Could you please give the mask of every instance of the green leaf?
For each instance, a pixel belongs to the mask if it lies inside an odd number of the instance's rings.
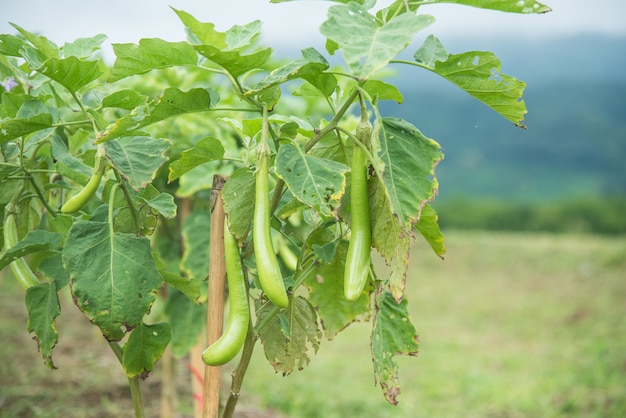
[[[171,343],[172,353],[177,357],[181,357],[187,354],[194,345],[197,344],[206,324],[206,305],[194,303],[180,291],[175,290],[171,290],[168,295],[167,304],[165,308],[165,312],[168,317],[172,330],[172,338]]]
[[[384,281],[398,301],[403,299],[409,259],[409,253],[412,231],[407,231],[406,226],[393,211],[385,186],[379,178],[369,180],[369,204],[371,212],[372,228],[372,244],[383,257],[387,265],[391,266],[390,274]]]
[[[127,110],[131,110],[139,106],[145,105],[147,101],[147,96],[142,95],[133,90],[128,89],[124,89],[111,94],[103,98],[102,103],[102,108],[119,108]]]
[[[442,3],[451,3],[465,5],[480,8],[489,9],[507,12],[528,14],[529,13],[542,13],[551,12],[551,8],[534,0],[430,0],[427,4]]]
[[[171,338],[171,330],[170,325],[166,323],[148,324],[141,323],[130,334],[127,342],[124,346],[122,364],[126,373],[129,378],[140,376],[145,379],[149,372],[153,370],[156,362],[163,354]]]
[[[409,318],[406,298],[398,304],[391,294],[383,291],[376,296],[376,314],[373,327],[371,348],[374,365],[375,379],[380,386],[387,401],[395,406],[398,402],[397,397],[400,393],[400,389],[398,373],[398,366],[393,357],[399,355],[417,356],[419,348],[418,337],[415,329]]]
[[[325,216],[331,216],[334,209],[338,204],[339,200],[345,191],[346,182],[345,173],[349,171],[349,167],[335,161],[307,155],[301,148],[295,145],[285,144],[280,147],[276,159],[276,173],[288,186],[295,197],[303,203],[313,208]]]
[[[58,46],[51,41],[47,38],[43,36],[34,34],[13,23],[9,23],[36,48],[38,52],[42,54],[46,58],[60,58],[59,50]]]
[[[524,128],[524,116],[527,112],[525,104],[522,97],[526,84],[513,77],[500,73],[500,61],[493,53],[489,52],[476,51],[459,54],[448,54],[439,40],[431,35],[425,40],[424,45],[413,55],[416,61],[420,66],[437,74],[450,81],[518,126]]]
[[[203,279],[199,278],[184,278],[177,274],[163,270],[159,270],[165,282],[177,290],[183,293],[185,297],[195,304],[199,303],[203,295],[201,287],[205,283]]]
[[[263,345],[265,356],[275,371],[287,375],[296,369],[301,370],[311,361],[308,352],[310,348],[317,352],[322,334],[318,328],[316,312],[303,296],[296,296],[292,300],[284,315],[275,314],[267,320],[264,327],[259,330],[259,336]],[[271,304],[257,308],[257,323],[266,320]]]
[[[296,60],[290,62],[274,70],[264,79],[255,85],[253,89],[245,94],[253,95],[267,88],[279,85],[293,79],[302,78],[313,77],[328,69],[329,65],[327,61],[318,51],[313,48],[308,48],[301,51],[302,57]]]
[[[183,247],[183,255],[181,261],[181,271],[185,272],[187,277],[193,278],[204,279],[207,277],[209,266],[209,255],[210,233],[211,215],[210,211],[194,210],[185,220],[182,231]]]
[[[249,202],[254,202],[255,192],[255,178],[254,171],[244,167],[237,170],[229,177],[224,186],[221,195],[224,205],[224,210],[228,215],[228,219],[231,232],[235,235],[238,240],[244,239],[250,230],[253,218],[254,206]]]
[[[51,114],[42,113],[33,116],[22,118],[18,118],[6,120],[0,123],[0,145],[11,140],[36,132],[46,129],[51,128],[54,122]]]
[[[444,237],[437,222],[438,220],[438,216],[434,209],[430,205],[426,205],[422,210],[419,222],[416,224],[416,228],[429,244],[437,256],[443,257],[445,252]]]
[[[112,233],[108,222],[81,221],[75,222],[69,232],[63,251],[63,261],[71,275],[71,289],[76,304],[102,332],[109,341],[117,341],[123,338],[125,333],[140,325],[144,316],[149,310],[155,298],[157,290],[163,281],[157,270],[151,253],[150,242],[147,238],[125,233]]]
[[[135,109],[128,115],[120,119],[113,125],[108,128],[96,142],[101,143],[116,138],[129,135],[136,131],[154,123],[182,114],[207,111],[218,102],[219,97],[215,91],[211,89],[195,88],[185,92],[173,87],[165,90],[162,95],[144,106],[141,106]]]
[[[157,171],[167,160],[165,153],[171,144],[168,140],[139,136],[129,136],[121,138],[117,141],[110,141],[105,144],[107,155],[114,167],[128,180],[132,187],[137,190],[144,187],[154,179]]]
[[[63,47],[63,54],[65,57],[74,56],[78,58],[88,58],[95,52],[99,50],[102,44],[107,38],[107,36],[103,34],[99,34],[89,38],[79,38],[74,41],[70,43],[65,43]]]
[[[226,70],[235,78],[252,70],[260,68],[265,64],[272,54],[272,48],[263,49],[246,55],[237,50],[230,51],[220,49],[211,45],[198,45],[195,49],[205,57]]]
[[[67,88],[70,92],[74,93],[91,82],[97,79],[103,74],[100,68],[100,63],[96,61],[83,61],[73,56],[62,59],[52,58],[45,61],[40,68],[37,68],[38,71]]]
[[[52,350],[58,341],[58,335],[55,320],[60,314],[61,310],[56,287],[54,282],[49,282],[30,287],[26,291],[25,301],[28,314],[28,332],[34,333],[34,338],[37,342],[39,350],[44,360],[45,365],[52,369],[56,368],[52,360]]]
[[[226,34],[216,31],[214,23],[204,23],[199,21],[190,14],[181,10],[171,7],[185,26],[188,37],[192,43],[197,44],[211,45],[219,49],[223,49],[227,48],[226,38]]]
[[[410,231],[419,218],[421,210],[426,203],[434,198],[438,184],[434,175],[434,169],[438,162],[443,159],[439,144],[433,140],[424,136],[417,128],[408,122],[397,118],[383,118],[378,137],[379,142],[376,146],[377,155],[383,163],[381,172],[393,213],[399,217],[402,223],[406,224],[406,230]]]
[[[197,166],[204,163],[217,160],[222,159],[225,151],[220,140],[212,137],[206,137],[197,142],[192,149],[186,150],[182,152],[181,158],[171,163],[169,167],[169,172],[168,181],[171,182]]]
[[[330,340],[342,330],[355,321],[367,319],[370,308],[368,294],[364,292],[357,301],[347,301],[344,296],[344,282],[343,275],[348,245],[348,241],[342,241],[337,247],[331,262],[321,264],[314,269],[308,270],[309,274],[304,277],[304,284],[310,290],[309,301],[318,313],[327,338]]]
[[[28,232],[28,234],[14,246],[2,253],[0,259],[0,270],[1,270],[15,260],[24,256],[38,252],[52,250],[59,248],[62,242],[62,238],[61,234],[56,233],[44,230],[34,230]]]
[[[64,134],[62,130],[56,130],[51,142],[52,144],[51,150],[53,156],[56,161],[55,168],[58,174],[60,174],[83,185],[87,183],[94,169],[86,164],[80,159],[71,154],[66,144],[63,136]]]
[[[194,48],[186,42],[170,42],[155,38],[149,38],[145,39],[141,39],[138,44],[127,43],[125,44],[113,44],[113,49],[116,56],[115,62],[111,70],[109,81],[113,82],[129,76],[146,73],[154,69],[159,69],[173,66],[196,65],[198,61],[198,57]]]
[[[411,43],[415,34],[429,25],[435,20],[429,15],[416,15],[412,13],[403,13],[382,24],[378,23],[365,7],[353,2],[346,5],[339,5],[329,8],[329,18],[320,26],[320,32],[335,43],[342,51],[345,59],[353,75],[361,79],[366,79],[379,70],[384,67]]]
[[[70,279],[70,275],[65,269],[63,265],[61,252],[56,252],[51,256],[43,259],[39,265],[39,270],[45,277],[53,280],[56,286],[56,289],[61,289],[69,283]]]
[[[171,219],[176,218],[177,206],[175,202],[174,196],[168,193],[161,193],[156,196],[150,199],[143,199],[150,207],[166,218]]]
[[[21,57],[21,51],[24,47],[26,43],[23,39],[17,37],[9,34],[0,34],[0,54],[8,56]]]
[[[398,88],[392,85],[379,80],[368,80],[362,87],[370,96],[374,101],[383,100],[393,100],[401,104],[403,101],[403,97],[401,93]]]

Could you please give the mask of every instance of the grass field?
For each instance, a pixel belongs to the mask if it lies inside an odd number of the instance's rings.
[[[420,242],[413,250],[407,288],[412,320],[420,334],[421,350],[419,357],[398,357],[402,390],[397,408],[387,404],[374,383],[369,350],[369,323],[353,324],[331,342],[324,341],[308,367],[285,378],[274,373],[258,349],[239,404],[246,410],[272,411],[286,417],[406,417],[417,418],[478,417],[626,417],[626,239],[579,235],[504,234],[451,232],[445,235],[448,249],[445,262],[438,259]],[[58,325],[61,339],[53,355],[59,370],[47,371],[26,331],[21,291],[5,276],[0,283],[0,417],[115,417],[132,416],[123,375],[115,359],[91,325],[72,306],[68,296],[62,302],[64,311]],[[159,370],[144,382],[148,416],[158,416]],[[179,361],[180,417],[190,416],[190,398],[184,361]]]

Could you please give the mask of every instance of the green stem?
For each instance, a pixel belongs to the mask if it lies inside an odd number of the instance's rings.
[[[135,418],[144,418],[145,414],[142,395],[140,385],[140,381],[138,376],[132,378],[128,377],[129,386],[133,403]],[[117,342],[113,342],[109,341],[109,345],[119,362],[123,365],[123,349]]]
[[[241,357],[238,365],[232,373],[231,391],[224,407],[222,414],[222,418],[232,418],[233,414],[235,410],[240,393],[244,378],[251,360],[252,355],[254,351],[254,347],[257,340],[256,336],[252,327],[249,327],[248,330],[242,351]]]
[[[332,120],[325,127],[318,131],[316,133],[309,141],[305,146],[305,152],[307,152],[318,142],[325,136],[329,133],[336,128],[340,120],[345,114],[353,103],[359,93],[359,89],[355,88],[339,110],[334,116]]]

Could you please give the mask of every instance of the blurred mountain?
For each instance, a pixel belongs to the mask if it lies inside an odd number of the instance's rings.
[[[501,71],[527,82],[524,98],[529,112],[526,119],[527,131],[518,128],[475,99],[442,78],[421,69],[402,66],[388,81],[398,87],[405,97],[402,105],[386,102],[381,105],[381,114],[402,117],[415,125],[426,135],[438,141],[446,157],[435,170],[440,186],[439,200],[462,197],[498,199],[525,202],[541,202],[591,196],[604,197],[626,193],[626,38],[581,35],[576,37],[545,40],[456,40],[443,42],[452,54],[478,49],[494,52],[502,62]]]

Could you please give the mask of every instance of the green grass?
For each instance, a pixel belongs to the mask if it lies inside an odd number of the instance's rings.
[[[413,248],[407,286],[412,320],[420,335],[421,349],[419,357],[397,357],[402,390],[397,407],[387,404],[374,381],[369,350],[370,323],[353,324],[331,341],[324,341],[308,367],[285,377],[275,374],[257,349],[240,398],[241,407],[273,411],[292,418],[377,417],[443,418],[592,417],[626,417],[626,237],[612,238],[582,235],[503,234],[449,232],[446,237],[448,249],[445,261],[439,260],[421,241]],[[45,368],[27,331],[21,290],[6,276],[0,282],[0,417],[131,417],[131,408],[123,374],[113,355],[96,331],[72,305],[68,294],[62,296],[63,313],[58,322],[60,341],[53,355],[59,370],[50,371]],[[148,415],[157,417],[160,371],[143,382]],[[188,380],[183,360],[179,362],[180,417],[189,417]],[[225,367],[224,390],[231,383]]]
[[[369,349],[369,324],[357,324],[348,328],[333,341],[324,343],[308,368],[284,378],[276,375],[264,363],[253,367],[245,386],[247,394],[255,396],[265,405],[279,410],[292,417],[494,417],[626,417],[626,240],[581,236],[528,235],[520,234],[450,233],[447,237],[448,249],[445,261],[438,260],[423,244],[413,249],[407,287],[412,319],[420,335],[421,351],[418,357],[398,358],[402,391],[398,407],[388,405],[374,384]]]

